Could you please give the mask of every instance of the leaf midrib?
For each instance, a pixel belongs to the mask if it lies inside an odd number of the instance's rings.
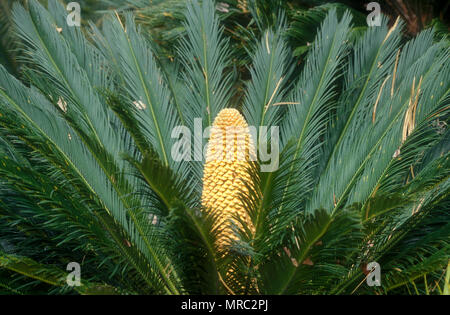
[[[345,125],[341,132],[338,140],[334,146],[332,151],[328,157],[326,166],[321,173],[320,177],[327,171],[331,164],[332,157],[335,153],[343,138],[351,122],[356,111],[359,106],[366,89],[371,78],[372,73],[375,68],[376,62],[381,52],[381,50],[384,45],[385,41],[383,41],[379,48],[372,64],[366,80],[362,90],[358,97],[357,101],[354,106],[350,115],[349,116]]]
[[[331,61],[330,56],[333,49],[334,48],[335,40],[337,32],[335,32],[333,36],[333,40],[331,45],[327,57],[326,61],[327,60],[322,72],[317,89],[316,90],[312,101],[308,111],[307,116],[303,125],[301,133],[297,142],[297,143],[294,156],[292,160],[293,161],[295,161],[297,157],[300,147],[301,143],[303,143],[303,135],[307,125],[309,121],[309,119],[312,109],[314,106],[319,89],[322,87],[323,81],[329,62]],[[292,171],[294,167],[293,163],[290,168],[289,174],[291,174],[288,179],[287,182],[286,187],[284,191],[282,200],[283,200],[288,188],[292,175]]]
[[[149,107],[156,130],[158,138],[160,144],[165,165],[167,166],[169,164],[166,152],[159,125],[156,118],[153,107],[153,103],[150,96],[148,89],[142,74],[141,68],[138,62],[133,48],[130,40],[129,35],[128,37],[125,31],[123,33],[127,41],[128,46],[133,58],[134,63],[140,79],[142,87],[143,87],[148,104],[149,102]]]
[[[365,165],[369,159],[380,143],[392,128],[395,123],[396,123],[400,116],[403,112],[402,110],[409,101],[405,101],[405,102],[401,107],[397,114],[388,126],[380,137],[378,141],[374,144],[364,160],[363,161],[360,166],[355,173],[341,195],[333,210],[334,212],[339,207],[345,198],[345,195],[348,193],[359,174],[363,169]],[[450,89],[447,90],[440,99],[438,103],[447,95]],[[424,77],[425,79],[429,73],[431,68],[430,68]]]

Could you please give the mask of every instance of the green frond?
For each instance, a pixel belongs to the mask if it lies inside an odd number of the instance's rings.
[[[448,292],[450,159],[449,105],[450,101],[450,45],[438,24],[409,39],[403,33],[404,22],[383,17],[380,27],[365,27],[365,16],[337,3],[308,8],[296,2],[266,1],[143,1],[139,0],[83,2],[87,10],[81,27],[69,27],[66,22],[68,12],[60,0],[29,1],[14,4],[11,14],[0,12],[0,30],[9,32],[0,42],[0,73],[0,294],[424,294],[440,294]],[[241,171],[212,180],[218,186],[205,188],[215,201],[240,202],[240,210],[226,215],[232,218],[225,245],[220,242],[224,214],[216,204],[202,205],[203,153],[208,135],[204,134],[222,108],[240,109],[250,127],[268,127],[268,135],[261,129],[254,140],[259,154],[254,162],[246,161],[249,181],[235,184]],[[68,262],[78,262],[82,268],[82,286],[71,288],[66,282]],[[381,286],[366,286],[367,264],[375,261],[381,265]],[[229,182],[236,186],[237,201],[226,193]],[[267,153],[275,167],[267,172]],[[5,4],[9,13],[10,1],[0,0],[0,7]],[[183,150],[183,160],[174,155]],[[87,23],[88,16],[96,19]]]
[[[201,5],[195,0],[188,2],[185,17],[184,25],[186,29],[186,36],[181,40],[178,52],[183,64],[183,78],[185,83],[186,91],[185,103],[183,107],[188,125],[191,129],[194,122],[194,118],[202,118],[204,126],[211,126],[214,118],[216,117],[219,111],[228,105],[228,101],[231,95],[231,75],[226,73],[226,67],[229,66],[228,49],[228,44],[223,35],[223,29],[219,24],[219,20],[215,12],[215,7],[213,1],[203,1]]]
[[[326,3],[328,4],[319,5],[306,10],[295,11],[289,28],[287,32],[288,37],[294,49],[293,52],[294,56],[302,56],[311,48],[321,24],[330,10],[335,10],[339,19],[340,19],[346,11],[350,12],[352,16],[352,21],[354,25],[351,30],[350,38],[357,38],[363,30],[367,28],[365,15],[341,3]]]
[[[54,286],[62,287],[66,285],[66,280],[67,274],[61,270],[52,266],[45,266],[35,262],[29,258],[6,254],[0,251],[0,267],[22,274],[26,276]],[[115,288],[107,285],[88,283],[83,283],[83,281],[81,286],[74,286],[75,290],[84,295],[118,294],[120,292]]]
[[[286,105],[283,105],[285,89],[289,82],[290,66],[291,62],[287,45],[283,37],[285,29],[284,22],[280,23],[275,30],[267,29],[257,44],[254,54],[252,56],[253,64],[250,70],[251,78],[247,85],[243,108],[244,115],[249,125],[254,127],[265,126],[269,127],[277,124],[280,120],[280,114]]]
[[[150,147],[158,152],[161,160],[167,165],[171,162],[170,150],[173,143],[171,138],[167,137],[175,126],[180,123],[172,104],[169,91],[162,75],[158,68],[150,47],[143,36],[137,30],[131,15],[127,14],[125,23],[112,17],[104,22],[103,28],[106,40],[114,43],[114,54],[119,62],[119,70],[123,75],[126,85],[123,91],[126,95],[127,104],[121,104],[129,107],[137,123],[138,130],[142,131],[142,135],[148,142],[148,146],[140,149],[144,152],[148,151]]]
[[[320,137],[324,135],[331,112],[335,106],[336,84],[340,74],[340,70],[344,61],[348,33],[351,16],[346,13],[339,22],[335,10],[332,10],[322,24],[321,30],[318,34],[313,49],[309,52],[307,62],[298,81],[293,88],[290,99],[293,104],[289,106],[284,120],[281,126],[281,137],[283,146],[290,141],[294,146],[292,161],[301,161],[301,168],[311,176],[318,161],[318,155],[321,145],[319,141]],[[287,178],[287,190],[296,188],[290,185],[291,178]],[[321,207],[315,207],[312,211]],[[290,177],[295,176],[292,172]]]

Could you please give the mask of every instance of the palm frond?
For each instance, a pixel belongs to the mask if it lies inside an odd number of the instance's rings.
[[[202,118],[204,125],[211,126],[214,118],[220,110],[227,106],[228,101],[230,97],[230,82],[231,78],[230,74],[226,74],[225,70],[228,65],[227,41],[223,36],[223,29],[219,25],[219,20],[215,12],[215,8],[212,1],[204,1],[201,5],[195,0],[188,3],[185,15],[185,26],[187,33],[186,37],[180,42],[179,55],[183,62],[184,70],[183,74],[185,83],[187,88],[184,108],[187,115],[186,120],[189,126],[193,126],[194,122],[194,118]]]

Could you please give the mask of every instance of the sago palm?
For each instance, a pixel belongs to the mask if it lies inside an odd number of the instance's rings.
[[[31,0],[27,9],[18,4],[13,7],[17,45],[23,49],[19,79],[0,68],[0,292],[24,293],[223,294],[323,294],[438,293],[442,288],[450,253],[449,144],[448,124],[450,76],[448,39],[435,43],[432,30],[426,30],[410,41],[402,39],[402,21],[388,28],[386,18],[380,27],[369,27],[361,37],[351,37],[352,17],[346,12],[340,19],[332,9],[321,24],[305,62],[297,63],[284,39],[286,26],[281,15],[279,26],[265,30],[261,39],[248,45],[253,59],[242,97],[235,98],[234,81],[228,47],[212,1],[189,1],[185,13],[186,34],[177,45],[177,55],[172,63],[156,58],[157,47],[135,23],[131,14],[105,16],[101,28],[69,27],[66,22],[67,11],[55,0],[48,1],[48,9]],[[81,265],[81,286],[68,286],[66,267],[71,261]],[[368,286],[365,281],[371,261],[381,265],[381,286]],[[227,149],[217,132],[232,126],[243,127]],[[210,159],[214,152],[232,153],[221,160]],[[204,127],[213,126],[210,139],[202,136]],[[188,129],[190,137],[175,131]],[[254,138],[251,126],[259,132]]]

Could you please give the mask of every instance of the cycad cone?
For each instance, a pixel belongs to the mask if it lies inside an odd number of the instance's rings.
[[[204,168],[203,181],[202,204],[204,207],[212,210],[217,218],[215,229],[219,231],[217,246],[222,249],[230,245],[230,240],[236,240],[237,238],[232,226],[241,227],[241,224],[232,218],[237,216],[246,223],[248,228],[253,232],[253,226],[249,216],[240,198],[243,195],[248,194],[248,186],[251,181],[249,172],[250,158],[254,153],[253,143],[249,131],[248,126],[243,116],[236,109],[223,109],[218,114],[213,123],[207,149],[206,160]]]

